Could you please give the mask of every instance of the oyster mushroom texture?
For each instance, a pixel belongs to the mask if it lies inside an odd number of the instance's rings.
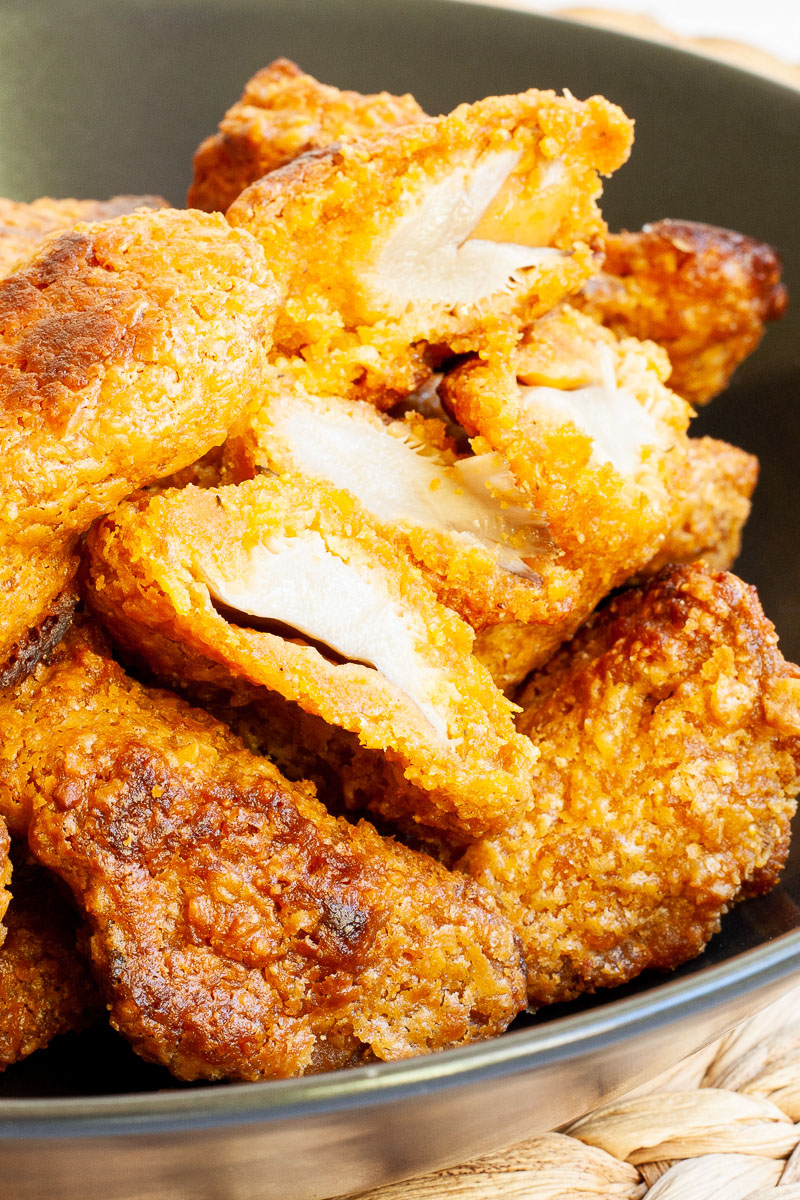
[[[513,730],[512,707],[495,688],[487,671],[471,656],[472,630],[438,602],[417,570],[374,530],[368,516],[350,495],[311,481],[262,476],[239,486],[163,493],[142,504],[126,503],[91,534],[90,601],[128,648],[144,655],[158,674],[235,688],[237,680],[267,688],[333,725],[354,733],[367,749],[385,752],[400,774],[413,783],[414,819],[464,835],[503,823],[528,795],[529,744]]]
[[[594,248],[605,229],[596,201],[601,189],[598,175],[611,173],[628,157],[632,125],[620,110],[599,96],[584,102],[546,92],[533,91],[461,106],[448,116],[397,128],[374,139],[352,141],[304,155],[248,187],[227,210],[230,222],[256,235],[277,275],[287,281],[290,299],[276,327],[274,359],[292,361],[311,390],[350,396],[381,394],[381,407],[415,388],[445,356],[514,340],[516,326],[553,307],[565,294],[577,290],[596,267]]]

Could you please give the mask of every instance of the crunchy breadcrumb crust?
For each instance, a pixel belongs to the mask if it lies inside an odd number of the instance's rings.
[[[64,889],[50,873],[37,866],[19,849],[14,852],[13,897],[7,915],[8,935],[0,951],[0,1070],[44,1047],[57,1035],[84,1028],[103,1014],[103,1006],[89,969],[84,931]]]
[[[756,457],[739,448],[713,438],[704,437],[688,440],[687,481],[682,493],[679,517],[669,531],[656,556],[641,574],[653,575],[669,564],[683,564],[703,559],[710,568],[729,571],[739,554],[743,529],[751,511],[751,498],[758,479],[759,465]]]
[[[513,731],[512,706],[494,686],[487,671],[471,656],[472,630],[439,603],[416,569],[375,532],[368,517],[349,494],[304,481],[263,476],[239,486],[205,490],[191,488],[155,496],[146,503],[126,503],[89,534],[88,599],[124,646],[145,658],[158,674],[225,681],[234,676],[276,691],[306,710],[355,733],[366,748],[383,751],[415,787],[406,792],[420,810],[405,814],[463,836],[497,826],[526,801],[531,747]],[[252,547],[269,546],[274,536],[296,540],[310,533],[331,555],[352,567],[357,577],[374,578],[385,591],[385,610],[414,629],[414,652],[430,685],[428,697],[444,727],[437,731],[411,694],[364,662],[342,661],[295,629],[277,633],[259,629],[257,622],[214,605],[208,579],[211,572],[233,581],[247,577]]]
[[[738,364],[757,347],[767,322],[781,317],[788,303],[787,290],[780,280],[782,263],[775,249],[740,233],[700,223],[667,219],[650,224],[637,233],[607,234],[604,271],[588,281],[575,303],[618,334],[657,341],[668,353],[672,367],[668,386],[694,404],[704,404],[724,389]]]
[[[194,156],[194,177],[187,196],[187,206],[207,211],[225,211],[246,186],[303,153],[343,139],[374,136],[387,128],[428,119],[411,95],[395,96],[386,92],[368,95],[324,85],[283,57],[257,72],[246,84],[241,98],[226,112],[219,125],[219,132],[203,140]]]
[[[107,996],[112,1024],[129,1038],[137,1052],[187,1079],[282,1077],[442,1049],[501,1032],[524,1003],[524,976],[514,935],[479,888],[423,856],[382,838],[366,822],[355,826],[329,816],[309,787],[289,784],[267,760],[254,756],[216,720],[166,692],[145,689],[128,678],[86,630],[74,627],[55,659],[0,699],[4,748],[0,800],[28,813],[30,845],[36,857],[68,883],[90,925],[93,969]]]
[[[12,541],[3,546],[0,532],[0,687],[4,672],[12,669],[15,662],[26,655],[25,646],[38,639],[37,630],[48,618],[76,574],[79,562],[76,537],[57,538],[48,544],[32,546]],[[6,530],[9,537],[15,536],[13,530]]]
[[[12,648],[10,653],[0,667],[0,688],[8,687],[18,682],[57,646],[64,636],[72,621],[79,599],[78,589],[73,579],[67,585],[42,612],[36,614],[36,623]]]
[[[544,517],[552,542],[550,551],[529,561],[554,599],[551,620],[510,621],[481,631],[474,649],[500,686],[511,688],[569,637],[608,592],[646,565],[657,553],[668,531],[678,523],[688,450],[689,406],[662,384],[669,365],[656,345],[618,338],[596,322],[566,305],[536,321],[512,356],[487,360],[471,359],[445,377],[439,392],[470,435],[476,453],[499,452],[530,506]],[[610,373],[625,410],[605,417],[599,430],[551,406],[552,395],[567,403]],[[628,465],[597,449],[598,438],[624,445],[635,419],[646,421],[644,439]],[[587,403],[587,414],[599,406],[599,397]]]
[[[698,953],[718,927],[721,915],[739,898],[770,890],[786,857],[800,776],[800,669],[782,660],[773,626],[763,615],[754,590],[736,578],[693,565],[665,573],[650,584],[616,597],[530,681],[518,725],[541,751],[532,779],[537,802],[525,820],[469,848],[458,865],[489,889],[524,941],[532,1004],[568,999],[582,992],[623,983],[647,967],[671,968]]]
[[[147,195],[119,195],[107,201],[67,199],[39,198],[30,203],[17,202],[0,197],[0,278],[13,272],[26,262],[50,234],[69,229],[81,222],[103,221],[132,212],[140,208],[155,209],[168,207],[167,201],[160,197]]]
[[[600,174],[612,173],[629,155],[633,126],[619,109],[599,96],[584,102],[533,90],[519,96],[495,97],[458,108],[447,116],[399,128],[374,139],[349,142],[305,154],[248,187],[228,209],[228,220],[256,235],[277,275],[287,281],[289,297],[275,328],[275,360],[291,362],[311,391],[368,398],[385,408],[418,386],[445,355],[514,342],[523,308],[527,321],[579,287],[596,265],[593,245],[606,229],[596,204]],[[476,271],[475,294],[455,292],[446,280],[425,295],[438,270],[453,270],[464,245],[474,251],[478,241],[499,256],[512,244],[546,249],[545,257],[524,269],[510,266],[484,296],[486,270]],[[463,210],[470,211],[470,189],[486,170],[491,188],[462,231]],[[418,238],[426,245],[414,258]],[[494,167],[503,167],[492,183]]]

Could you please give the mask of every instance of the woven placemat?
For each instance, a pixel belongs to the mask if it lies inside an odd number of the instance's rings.
[[[645,1085],[577,1121],[564,1132],[540,1135],[506,1150],[451,1169],[362,1194],[361,1200],[510,1200],[800,1200],[800,991],[798,987],[721,1039]]]

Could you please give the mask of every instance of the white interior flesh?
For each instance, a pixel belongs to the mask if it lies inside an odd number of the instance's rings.
[[[409,525],[466,536],[494,553],[499,566],[527,579],[534,576],[522,557],[539,555],[550,545],[543,517],[525,505],[499,455],[471,457],[448,467],[435,452],[415,441],[405,421],[384,422],[375,414],[344,402],[340,409],[316,408],[313,403],[292,400],[270,410],[275,434],[290,450],[291,467],[349,491],[381,522]],[[290,465],[277,462],[278,470]]]
[[[393,225],[368,281],[381,293],[388,293],[407,306],[422,301],[452,305],[473,303],[503,290],[519,280],[518,272],[563,255],[558,249],[469,238],[520,159],[519,151],[503,150],[485,154],[475,166],[454,168],[448,175],[426,188],[421,196]]]
[[[592,456],[596,463],[610,463],[621,476],[633,477],[641,466],[643,449],[662,442],[662,433],[653,415],[646,410],[632,393],[617,386],[610,349],[604,348],[601,367],[601,380],[597,383],[571,390],[540,386],[520,388],[523,402],[527,408],[539,410],[559,424],[568,422],[593,441]]]
[[[285,624],[332,649],[346,659],[370,663],[416,705],[442,740],[448,739],[446,718],[432,699],[439,677],[436,669],[427,664],[416,646],[427,637],[421,621],[410,609],[403,609],[390,593],[379,570],[353,566],[329,550],[319,533],[309,531],[294,537],[275,536],[250,550],[246,575],[231,581],[206,564],[204,576],[213,598],[240,612]]]

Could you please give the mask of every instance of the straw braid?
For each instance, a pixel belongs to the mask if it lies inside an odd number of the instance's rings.
[[[437,1174],[366,1193],[360,1200],[365,1200],[456,1200],[756,1200],[800,1200],[800,988],[651,1083],[575,1122],[566,1132],[535,1137],[513,1148]]]

